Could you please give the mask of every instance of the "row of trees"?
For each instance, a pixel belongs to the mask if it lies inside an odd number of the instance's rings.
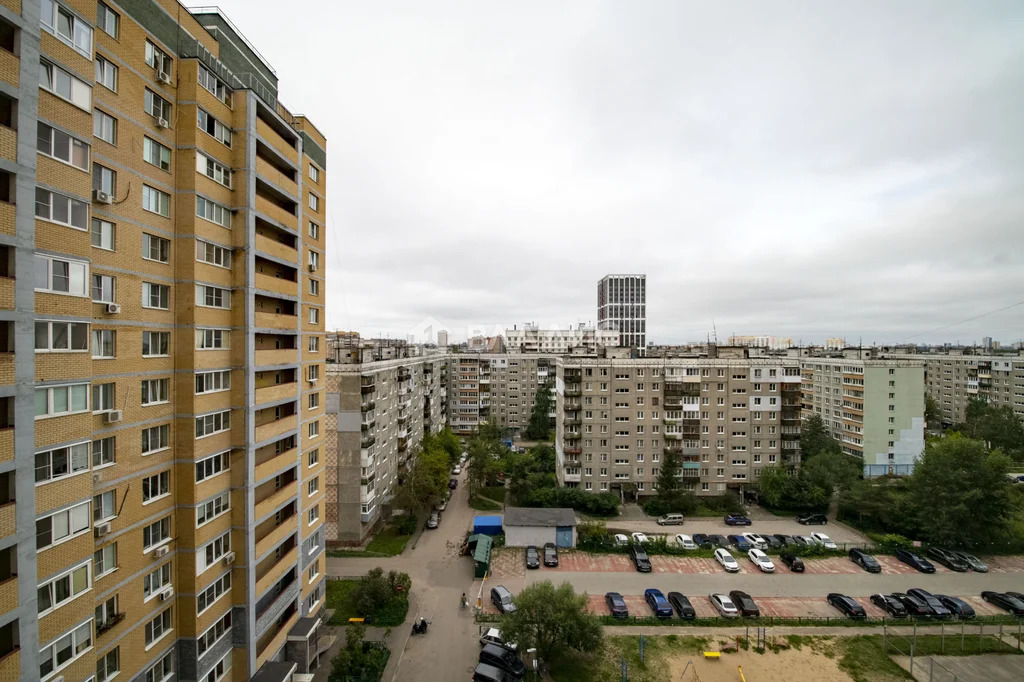
[[[554,385],[553,380],[550,379],[538,388],[528,426],[524,433],[526,439],[537,441],[545,441],[549,440],[552,427],[552,418],[548,415],[552,412],[553,404],[551,397],[551,390]]]
[[[431,509],[440,504],[447,492],[450,468],[459,460],[461,449],[459,440],[450,429],[446,428],[437,434],[425,434],[407,469],[395,494],[394,507],[407,510],[412,514]]]
[[[954,427],[953,430],[973,439],[981,440],[991,448],[1000,450],[1018,462],[1024,461],[1024,422],[1014,413],[1013,408],[1007,405],[995,406],[981,400],[972,400],[967,406],[965,414],[965,422]]]

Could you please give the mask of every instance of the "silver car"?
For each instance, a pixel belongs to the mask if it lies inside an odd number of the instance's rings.
[[[720,593],[714,593],[709,595],[709,600],[718,612],[720,616],[727,618],[735,618],[740,616],[738,610],[728,595]]]

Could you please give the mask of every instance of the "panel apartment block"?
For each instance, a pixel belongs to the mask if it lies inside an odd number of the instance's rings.
[[[460,435],[469,435],[477,431],[481,423],[488,422],[509,430],[517,436],[528,426],[538,390],[548,382],[553,385],[555,374],[555,362],[558,356],[539,353],[517,353],[495,354],[466,353],[450,355],[449,388],[449,423],[453,431]]]
[[[0,589],[0,680],[248,680],[257,676],[269,682],[309,669],[331,638],[320,637],[323,594],[322,377],[326,140],[306,118],[292,114],[277,101],[277,75],[255,49],[216,9],[191,12],[172,0],[5,0],[0,3],[0,340]]]

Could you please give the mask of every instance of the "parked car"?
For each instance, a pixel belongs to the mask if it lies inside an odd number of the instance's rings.
[[[931,609],[925,602],[910,594],[895,592],[890,595],[899,601],[905,608],[909,616],[914,617],[929,617],[934,614]]]
[[[624,534],[615,534],[613,538],[614,544],[617,546],[623,546],[629,544],[629,538]]]
[[[928,557],[955,572],[967,572],[970,568],[966,561],[959,558],[955,553],[936,547],[929,547],[926,553]]]
[[[718,612],[721,617],[732,618],[739,617],[739,611],[731,600],[728,595],[720,593],[714,593],[709,595],[709,600]]]
[[[1006,591],[1005,594],[1022,602],[1024,602],[1024,593],[1019,592],[1015,591]]]
[[[768,548],[768,542],[764,537],[756,533],[748,532],[742,534],[742,535],[752,547],[763,550]]]
[[[895,618],[906,618],[908,614],[906,607],[897,599],[891,595],[879,593],[871,595],[870,599],[872,603],[885,611],[889,615]]]
[[[852,561],[860,566],[866,571],[870,573],[880,573],[882,569],[878,561],[872,556],[863,550],[858,548],[849,549],[849,556]]]
[[[527,569],[539,569],[540,563],[539,553],[536,546],[531,545],[526,547],[526,565]]]
[[[639,544],[631,544],[629,550],[630,557],[634,563],[635,567],[638,572],[651,572],[652,566],[647,554],[645,550]]]
[[[756,565],[763,573],[773,573],[775,569],[774,563],[763,550],[755,548],[749,550],[747,554],[750,561]]]
[[[999,607],[1015,615],[1024,615],[1024,602],[1005,593],[990,591],[983,591],[981,594],[982,599],[987,602]]]
[[[461,474],[461,466],[457,465],[452,469],[452,474],[457,476]]]
[[[975,556],[965,552],[959,551],[950,552],[955,555],[967,564],[971,571],[983,573],[987,573],[989,569],[987,565]]]
[[[904,549],[898,549],[895,553],[896,558],[923,573],[934,573],[935,569],[932,564],[919,555],[911,551]]]
[[[673,513],[660,516],[657,520],[657,524],[662,526],[669,525],[682,525],[685,520],[684,515],[679,513]]]
[[[949,618],[953,616],[952,611],[947,608],[941,601],[928,591],[920,588],[912,588],[907,591],[907,594],[925,602],[932,611],[934,616],[938,618]]]
[[[775,537],[782,547],[788,547],[795,546],[799,544],[793,536],[784,534],[776,534],[772,537]]]
[[[429,529],[434,529],[438,528],[441,516],[440,511],[436,510],[431,512],[426,523],[426,527]]]
[[[817,543],[828,549],[838,549],[836,544],[827,534],[816,532],[811,534],[810,537]]]
[[[827,595],[828,603],[842,612],[848,617],[854,619],[861,619],[866,618],[866,613],[863,607],[855,600],[850,596],[839,593],[831,593]]]
[[[472,682],[518,682],[519,678],[496,666],[485,663],[479,663],[474,670],[472,680]]]
[[[717,534],[713,534],[708,537],[712,547],[716,547],[727,548],[730,546],[730,542],[725,536]]]
[[[728,572],[738,572],[740,569],[739,565],[729,552],[729,551],[723,548],[717,548],[714,553],[715,558],[723,567]]]
[[[699,547],[690,536],[685,534],[676,534],[674,537],[674,541],[675,545],[683,549],[691,550]]]
[[[814,513],[797,517],[797,522],[803,525],[826,525],[828,521],[825,514],[818,513]]]
[[[791,553],[788,552],[780,554],[780,560],[793,572],[801,573],[805,571],[805,566],[803,560],[799,557]]]
[[[681,593],[673,591],[668,593],[667,598],[670,604],[677,612],[679,618],[688,620],[696,618],[696,612],[689,599]]]
[[[481,649],[478,662],[494,666],[506,672],[519,679],[525,675],[526,669],[525,665],[520,659],[516,652],[496,644],[487,644]]]
[[[724,523],[729,526],[749,526],[753,524],[748,517],[740,515],[733,515],[731,514],[724,517]]]
[[[558,553],[557,548],[554,543],[549,542],[544,545],[544,565],[547,567],[558,567]]]
[[[631,535],[633,543],[645,544],[649,539],[647,535],[641,532],[633,532]]]
[[[448,485],[449,489],[454,490],[458,485],[458,480],[456,479],[450,479]]]
[[[746,551],[751,548],[751,544],[741,535],[729,535],[728,539],[731,546],[740,551]]]
[[[743,591],[738,590],[734,590],[729,593],[730,599],[743,617],[760,617],[760,610],[750,595]]]
[[[492,644],[496,644],[514,651],[517,649],[517,644],[513,642],[505,642],[498,628],[489,628],[479,639],[480,645]]]
[[[447,504],[450,498],[446,497],[438,506],[437,509],[442,512],[446,510]]]
[[[797,535],[793,537],[796,547],[809,547],[814,546],[818,544],[812,537],[805,535]]]
[[[764,535],[763,538],[766,542],[768,544],[768,548],[773,549],[778,549],[783,547],[784,543],[780,539],[773,535]]]
[[[622,595],[616,592],[608,592],[604,597],[610,613],[614,618],[623,619],[628,618],[628,608]]]
[[[652,609],[655,615],[660,618],[671,618],[673,615],[673,609],[664,595],[660,590],[653,588],[649,588],[644,591],[645,600]]]
[[[958,597],[936,594],[935,597],[950,611],[956,616],[961,619],[970,619],[975,617],[976,613],[973,607]]]
[[[501,585],[498,585],[491,589],[490,593],[491,601],[501,613],[513,613],[516,609],[512,595],[508,589]]]

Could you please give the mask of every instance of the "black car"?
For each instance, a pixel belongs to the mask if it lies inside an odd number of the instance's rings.
[[[863,607],[855,600],[851,597],[840,593],[831,593],[827,595],[828,603],[842,612],[847,616],[854,619],[862,619],[866,617],[866,613]]]
[[[692,535],[692,539],[697,546],[702,549],[707,548],[711,548],[712,544],[710,540],[710,536],[702,533]]]
[[[646,552],[640,544],[631,544],[629,550],[629,554],[638,572],[652,572],[652,566]]]
[[[724,536],[716,534],[713,534],[708,536],[712,547],[729,548],[730,544],[729,540]]]
[[[509,649],[497,644],[487,644],[481,649],[478,662],[494,666],[506,672],[517,679],[522,679],[526,672],[525,664],[520,659],[514,650]]]
[[[805,566],[803,560],[799,557],[789,552],[780,554],[780,560],[793,572],[801,573],[805,571]]]
[[[866,571],[872,573],[881,573],[881,566],[875,558],[861,549],[854,548],[849,550],[849,556],[852,561],[860,566]]]
[[[935,573],[935,569],[933,565],[918,554],[905,549],[897,549],[894,555],[901,561],[909,565],[923,573]]]
[[[803,525],[826,525],[828,521],[825,514],[817,513],[797,517],[797,522]]]
[[[558,552],[555,544],[549,542],[544,545],[544,565],[547,567],[558,567]]]
[[[960,572],[965,572],[969,570],[969,565],[952,552],[936,547],[930,547],[927,551],[927,556],[953,571]]]
[[[778,549],[783,547],[784,543],[774,535],[766,535],[761,536],[767,544],[769,549]]]
[[[1024,593],[1013,591],[1006,591],[1005,594],[1022,602],[1024,602]]]
[[[1017,598],[1005,593],[990,591],[983,591],[981,594],[982,599],[1011,613],[1019,616],[1024,615],[1024,602]]]
[[[667,598],[670,604],[677,612],[679,618],[687,620],[694,619],[696,615],[695,610],[688,598],[679,592],[669,592]]]
[[[901,603],[905,608],[909,616],[916,617],[930,617],[934,614],[931,608],[923,601],[912,595],[898,592],[890,595]]]
[[[731,514],[724,517],[724,523],[729,526],[751,526],[752,522],[748,517],[740,515],[735,515]]]
[[[960,619],[968,619],[976,617],[976,613],[973,607],[960,598],[940,594],[936,594],[935,597],[949,610]]]
[[[538,569],[540,566],[540,562],[538,550],[536,546],[531,545],[526,548],[526,565],[527,569]]]
[[[621,619],[628,618],[628,609],[626,604],[622,595],[616,592],[609,592],[604,596],[610,613],[614,618]]]
[[[780,534],[774,534],[773,537],[777,539],[782,547],[790,547],[795,546],[799,544],[794,537],[790,535]]]
[[[906,607],[897,599],[891,595],[878,593],[878,594],[871,595],[870,599],[872,603],[881,608],[889,615],[895,618],[906,618],[908,614]]]
[[[987,573],[989,569],[987,565],[975,556],[961,551],[950,552],[966,563],[972,571],[983,573]]]
[[[730,598],[743,617],[760,617],[760,610],[750,595],[745,592],[738,590],[734,590],[728,593]]]
[[[907,594],[925,602],[932,611],[935,617],[940,618],[951,618],[953,614],[939,599],[929,592],[920,588],[912,588],[907,591]]]
[[[449,480],[448,488],[453,490],[457,488],[458,482],[458,480],[453,478]]]

